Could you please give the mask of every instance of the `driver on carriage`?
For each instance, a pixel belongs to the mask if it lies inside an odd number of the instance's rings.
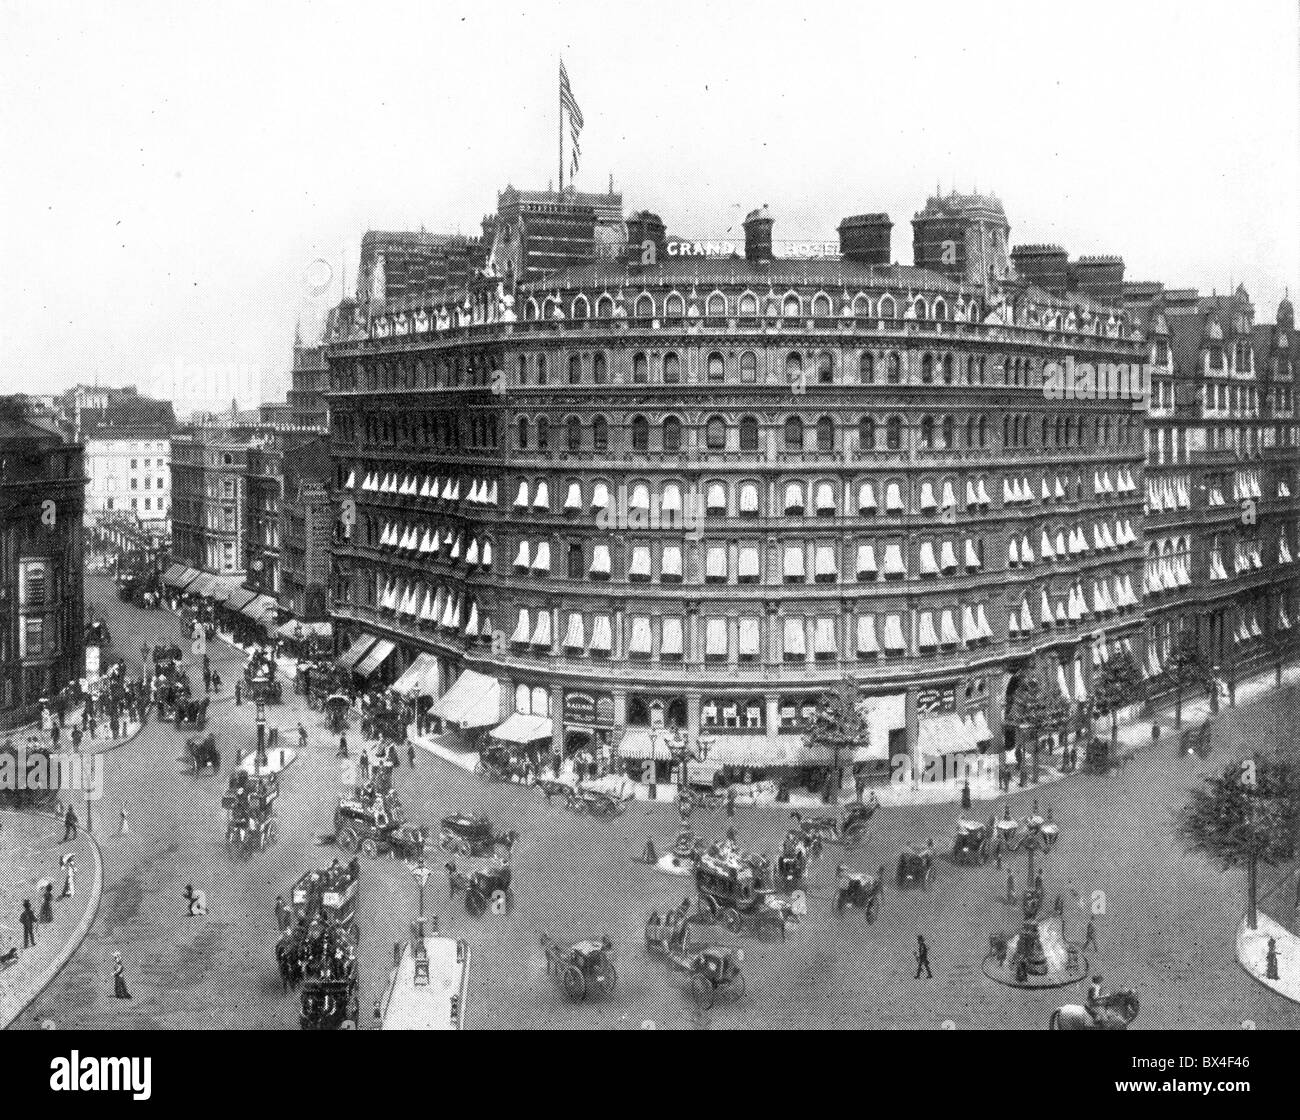
[[[1107,1011],[1104,1001],[1107,995],[1103,987],[1103,979],[1101,975],[1092,975],[1087,992],[1085,1008],[1095,1023],[1100,1024],[1104,1021]]]

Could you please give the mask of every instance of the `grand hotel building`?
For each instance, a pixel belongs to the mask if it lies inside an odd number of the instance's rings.
[[[653,214],[628,219],[628,251],[571,263],[533,281],[519,259],[499,266],[500,232],[484,271],[461,290],[339,306],[326,335],[335,487],[356,513],[334,553],[333,611],[352,665],[444,698],[434,710],[467,727],[510,723],[509,737],[550,739],[553,750],[606,742],[627,759],[655,758],[667,780],[668,752],[651,727],[682,727],[688,743],[705,733],[711,764],[755,769],[817,766],[795,728],[829,683],[854,674],[872,697],[873,764],[905,750],[920,762],[1003,746],[1002,712],[1015,671],[1034,664],[1072,699],[1086,699],[1095,667],[1121,642],[1142,659],[1144,445],[1140,401],[1050,399],[1042,384],[1047,363],[1138,363],[1147,350],[1133,315],[1076,292],[1057,296],[1021,280],[1008,260],[1006,219],[994,198],[933,198],[913,221],[919,267],[890,264],[888,217],[867,214],[841,224],[841,254],[800,260],[774,256],[767,210],[752,213],[736,256],[703,258],[667,239]]]

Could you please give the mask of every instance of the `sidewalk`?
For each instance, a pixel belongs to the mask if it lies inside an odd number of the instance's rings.
[[[53,923],[36,926],[36,947],[22,950],[16,962],[0,972],[0,1030],[16,1019],[47,986],[79,946],[88,931],[98,909],[102,886],[102,863],[97,843],[81,829],[75,842],[59,844],[65,827],[51,815],[0,810],[0,950],[23,945],[22,929],[17,920],[23,899],[30,899],[34,910],[40,914],[40,881],[50,880],[54,885]],[[64,881],[59,858],[68,851],[76,851],[77,889],[72,899],[58,899]]]
[[[1236,957],[1242,968],[1257,981],[1293,1002],[1300,1003],[1300,939],[1262,912],[1257,914],[1257,929],[1249,930],[1243,918],[1236,937]],[[1278,979],[1270,979],[1266,977],[1268,940],[1275,939]]]

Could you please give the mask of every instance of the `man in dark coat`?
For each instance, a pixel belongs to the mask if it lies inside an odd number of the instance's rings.
[[[19,920],[24,929],[24,937],[23,948],[35,947],[34,930],[38,920],[32,909],[30,900],[24,900]]]
[[[77,835],[78,819],[73,807],[69,805],[64,818],[65,828],[65,834],[61,842],[66,842],[70,840],[75,840]]]
[[[927,978],[932,978],[930,967],[928,947],[922,935],[917,935],[917,947],[914,952],[914,956],[917,962],[917,968],[914,979],[920,979],[923,968]]]

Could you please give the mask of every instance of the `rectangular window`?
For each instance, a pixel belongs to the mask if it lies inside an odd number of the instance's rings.
[[[41,656],[46,652],[44,642],[44,617],[29,617],[24,619],[24,649],[22,655],[26,657]]]

